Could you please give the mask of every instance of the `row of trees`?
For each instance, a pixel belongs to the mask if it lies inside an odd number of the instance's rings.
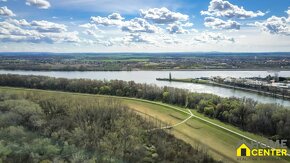
[[[0,162],[15,163],[23,163],[27,162],[32,163],[40,162],[44,163],[53,162],[190,162],[193,160],[197,162],[216,162],[203,151],[199,148],[194,148],[189,144],[177,139],[173,136],[162,130],[149,132],[147,130],[155,127],[152,121],[147,121],[142,117],[116,100],[108,99],[97,99],[92,97],[88,97],[72,95],[60,95],[57,93],[48,93],[28,91],[6,92],[2,90],[0,92]]]
[[[109,81],[105,81],[82,79],[72,79],[56,78],[40,76],[3,75],[0,75],[0,85],[5,86],[11,86],[31,88],[55,90],[74,92],[98,94],[111,95],[140,98],[149,100],[160,101],[166,103],[194,109],[210,117],[218,119],[221,121],[229,123],[242,129],[248,131],[266,136],[274,140],[277,139],[288,139],[288,147],[290,140],[290,111],[283,107],[277,104],[259,104],[255,101],[251,99],[223,98],[215,95],[194,93],[188,92],[187,90],[167,87],[158,87],[154,85],[142,84],[138,84],[132,81],[128,82],[115,80]]]

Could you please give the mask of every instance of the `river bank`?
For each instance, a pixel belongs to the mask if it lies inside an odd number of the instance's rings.
[[[188,79],[176,79],[160,78],[156,78],[157,81],[180,82],[188,83],[205,84],[209,85],[222,87],[226,88],[242,90],[242,91],[246,91],[255,93],[267,96],[270,96],[276,98],[285,99],[290,100],[290,96],[280,95],[282,94],[277,94],[269,92],[253,89],[247,88],[236,86],[229,85],[215,82],[214,81],[206,80]]]

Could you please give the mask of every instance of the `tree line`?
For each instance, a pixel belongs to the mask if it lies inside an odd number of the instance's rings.
[[[142,116],[134,112],[125,105],[116,100],[101,98],[78,96],[80,95],[62,95],[55,93],[24,91],[13,92],[0,90],[0,162],[15,163],[42,163],[59,162],[63,163],[68,162],[193,162],[218,162],[211,158],[201,147],[193,147],[189,144],[177,139],[170,134],[162,130],[147,132],[147,130],[155,126],[154,122],[144,120]]]
[[[279,104],[264,104],[258,103],[252,99],[225,98],[210,94],[192,93],[186,90],[182,89],[167,87],[159,87],[155,85],[139,84],[129,80],[129,82],[117,80],[106,81],[83,79],[73,79],[57,78],[41,76],[2,75],[0,75],[0,86],[9,86],[31,88],[53,90],[57,90],[73,92],[109,95],[140,98],[155,101],[162,101],[162,102],[192,109],[195,109],[199,112],[207,116],[236,126],[243,130],[265,136],[273,140],[282,139],[288,139],[288,147],[290,144],[290,111]]]

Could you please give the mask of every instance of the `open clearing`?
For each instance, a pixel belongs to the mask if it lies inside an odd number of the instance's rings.
[[[260,136],[256,135],[246,132],[240,130],[232,126],[213,119],[208,118],[198,113],[194,110],[191,110],[195,117],[193,117],[187,121],[171,129],[171,133],[177,137],[194,146],[198,146],[208,151],[214,158],[228,162],[237,162],[236,151],[238,144],[243,138],[240,136],[238,134],[240,134],[250,138],[259,141],[264,142],[266,139]],[[177,124],[186,119],[190,116],[186,109],[170,105],[163,104],[158,102],[154,102],[130,98],[110,96],[96,95],[76,93],[72,93],[55,91],[37,90],[17,88],[5,87],[0,87],[0,93],[4,91],[26,93],[31,92],[38,93],[41,95],[59,93],[69,96],[86,96],[89,98],[115,98],[120,100],[131,108],[143,113],[145,113],[171,125]],[[226,128],[237,133],[237,134],[233,133],[221,128],[222,127]],[[288,162],[285,160],[274,160],[274,162]],[[245,162],[258,162],[249,160]],[[269,160],[268,162],[273,162],[273,160]],[[217,124],[218,125],[222,126],[217,128]],[[211,123],[203,121],[206,120]],[[263,160],[264,163],[268,161]],[[179,111],[180,108],[183,111]]]

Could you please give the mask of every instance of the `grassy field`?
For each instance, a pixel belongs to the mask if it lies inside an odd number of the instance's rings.
[[[228,162],[237,162],[236,151],[238,144],[242,139],[239,135],[229,132],[223,129],[211,124],[205,122],[199,119],[191,118],[187,122],[172,129],[171,132],[173,134],[178,138],[183,140],[189,143],[194,146],[199,146],[203,148],[209,152],[214,158]],[[37,90],[24,89],[20,88],[0,87],[0,93],[4,91],[14,92],[21,93],[37,93],[42,96],[44,96],[47,94],[53,94],[58,93],[65,94],[69,96],[86,96],[89,98],[116,98],[120,100],[131,108],[141,112],[157,118],[162,121],[173,125],[189,117],[185,109],[157,102],[153,102],[144,100],[130,98],[126,98],[110,96],[95,95],[75,93],[70,93],[53,91]],[[267,140],[261,136],[242,131],[230,125],[222,123],[216,120],[205,117],[192,109],[193,114],[199,117],[219,125],[243,135],[262,142]],[[282,160],[275,160],[275,162],[286,162],[288,161]],[[256,161],[246,161],[249,162],[258,162]],[[271,160],[267,162],[274,162]]]

